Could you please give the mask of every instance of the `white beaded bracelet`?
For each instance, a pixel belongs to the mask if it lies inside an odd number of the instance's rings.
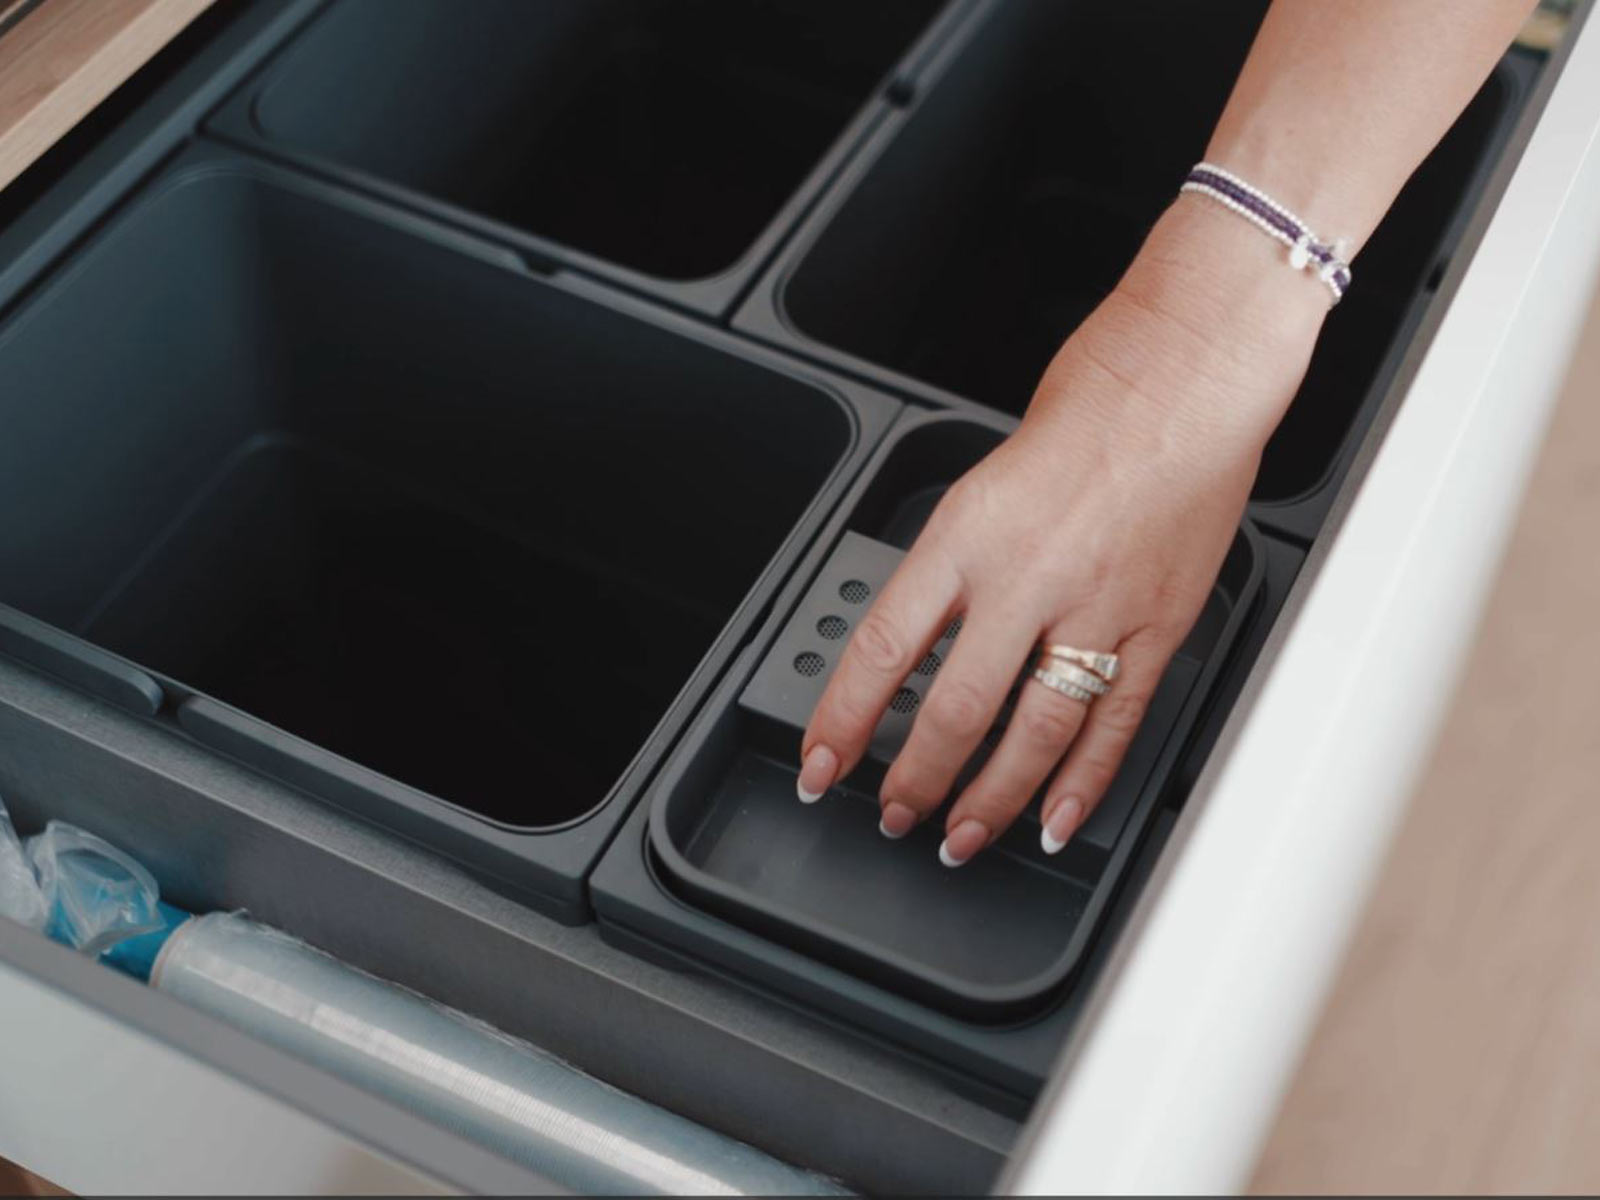
[[[1312,270],[1332,294],[1331,305],[1340,302],[1351,281],[1351,269],[1345,258],[1347,243],[1342,237],[1328,244],[1318,240],[1307,225],[1291,211],[1258,189],[1226,170],[1213,164],[1202,162],[1192,168],[1180,191],[1202,193],[1241,216],[1289,247],[1288,263],[1295,270]]]

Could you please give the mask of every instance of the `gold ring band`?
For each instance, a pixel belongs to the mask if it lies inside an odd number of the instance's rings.
[[[1040,651],[1046,657],[1077,666],[1092,672],[1108,682],[1115,681],[1120,670],[1119,656],[1113,654],[1088,651],[1061,644],[1044,644]]]

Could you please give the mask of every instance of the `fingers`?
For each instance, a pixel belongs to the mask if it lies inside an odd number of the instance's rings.
[[[810,804],[857,766],[892,696],[941,633],[959,600],[959,578],[941,555],[913,552],[903,561],[856,628],[812,716],[802,742],[802,767],[796,784],[800,800]]]
[[[945,802],[957,776],[994,723],[1020,667],[1037,641],[1038,620],[1030,615],[974,608],[966,614],[961,635],[924,700],[906,743],[885,777],[880,794],[883,832],[890,837],[901,836]]]
[[[1148,632],[1132,636],[1117,647],[1123,670],[1108,694],[1089,705],[1031,680],[1022,688],[1015,711],[997,748],[949,812],[939,856],[947,866],[960,866],[1006,830],[1055,771],[1042,811],[1041,843],[1045,853],[1058,853],[1103,797],[1123,760],[1175,645]],[[901,565],[857,627],[811,719],[803,741],[797,788],[801,801],[813,802],[858,765],[893,695],[941,634],[964,600],[960,578],[944,556],[912,553]],[[965,613],[964,629],[921,707],[908,740],[885,777],[880,796],[882,833],[899,838],[937,810],[991,728],[1020,670],[1030,664],[1039,638],[1038,621],[1025,612],[975,608]],[[1047,639],[1096,650],[1115,644],[1104,623],[1076,617],[1050,631]]]
[[[1060,851],[1103,797],[1112,782],[1141,723],[1175,646],[1147,636],[1130,637],[1118,650],[1122,660],[1122,673],[1108,694],[1096,701],[1089,711],[1082,730],[1053,781],[1041,809],[1041,847],[1049,855]]]
[[[998,748],[952,808],[946,819],[946,838],[939,855],[946,866],[960,866],[1011,825],[1059,764],[1091,715],[1089,705],[1030,679],[1024,683],[1014,712]],[[1114,645],[1115,635],[1082,620],[1073,620],[1045,639],[1090,648]],[[1031,664],[1034,645],[1030,643],[1012,671],[1013,676],[1023,663]]]

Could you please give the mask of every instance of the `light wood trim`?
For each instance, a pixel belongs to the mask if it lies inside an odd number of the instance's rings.
[[[0,188],[10,183],[206,8],[213,0],[47,0],[0,37]]]
[[[1596,733],[1595,676],[1600,663],[1600,558],[1592,551],[1600,500],[1600,298],[1598,292],[1457,698],[1259,1165],[1251,1190],[1264,1195],[1592,1195],[1600,1185],[1600,953],[1600,877],[1594,848],[1600,844],[1600,739]]]

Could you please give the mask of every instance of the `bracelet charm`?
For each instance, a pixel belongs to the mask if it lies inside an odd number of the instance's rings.
[[[1192,168],[1180,190],[1206,195],[1243,217],[1288,246],[1288,263],[1293,270],[1311,270],[1331,293],[1330,307],[1342,298],[1352,279],[1344,238],[1328,243],[1320,241],[1308,226],[1283,205],[1230,172],[1213,164],[1202,162]]]

